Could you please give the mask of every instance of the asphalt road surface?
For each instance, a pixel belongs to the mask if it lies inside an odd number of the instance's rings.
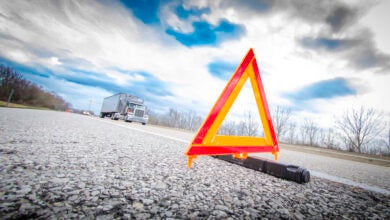
[[[380,192],[384,194],[390,195],[390,159],[378,158],[347,153],[342,153],[319,148],[296,146],[281,144],[278,161],[283,163],[297,165],[309,169],[313,175],[319,177],[359,187],[376,192]],[[157,126],[143,126],[139,124],[135,124],[129,126],[121,121],[103,120],[104,123],[110,124],[135,131],[143,132],[147,134],[161,137],[177,141],[187,145],[191,142],[194,137],[195,133],[193,132],[168,128]],[[272,154],[250,154],[272,160],[274,159]]]
[[[200,157],[194,161],[193,168],[188,169],[184,152],[194,133],[192,133],[146,125],[142,125],[61,112],[0,108],[0,219],[21,218],[29,218],[144,219],[156,218],[171,219],[217,219],[290,218],[297,219],[316,218],[373,218],[390,219],[389,167],[375,165],[284,149],[280,153],[280,160],[308,168],[315,175],[308,184],[299,184],[284,180],[209,157]]]

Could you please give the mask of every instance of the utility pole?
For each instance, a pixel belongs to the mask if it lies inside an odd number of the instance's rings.
[[[7,108],[9,106],[9,102],[10,102],[14,92],[14,89],[12,89],[9,96],[7,102],[7,106],[6,104]]]

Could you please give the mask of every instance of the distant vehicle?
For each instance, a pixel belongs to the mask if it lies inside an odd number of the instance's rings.
[[[106,117],[110,117],[114,120],[122,119],[128,122],[138,122],[144,125],[148,122],[148,116],[146,113],[146,107],[143,100],[135,96],[122,93],[117,94],[104,98],[101,110],[100,117],[102,118]]]

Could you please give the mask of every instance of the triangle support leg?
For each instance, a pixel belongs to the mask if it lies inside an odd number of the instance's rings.
[[[191,168],[192,166],[193,159],[197,158],[197,156],[188,156],[188,168]]]

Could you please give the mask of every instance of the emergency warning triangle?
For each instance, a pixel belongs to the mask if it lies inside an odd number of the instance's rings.
[[[246,159],[249,153],[266,152],[271,152],[277,160],[277,154],[279,150],[278,144],[271,117],[259,71],[252,47],[246,55],[234,73],[208,115],[199,129],[193,140],[189,146],[185,154],[188,158],[188,166],[192,167],[192,160],[198,156],[203,155],[221,155],[232,154],[235,158]],[[217,135],[218,130],[235,100],[243,87],[249,77],[264,131],[264,137],[233,136]]]

